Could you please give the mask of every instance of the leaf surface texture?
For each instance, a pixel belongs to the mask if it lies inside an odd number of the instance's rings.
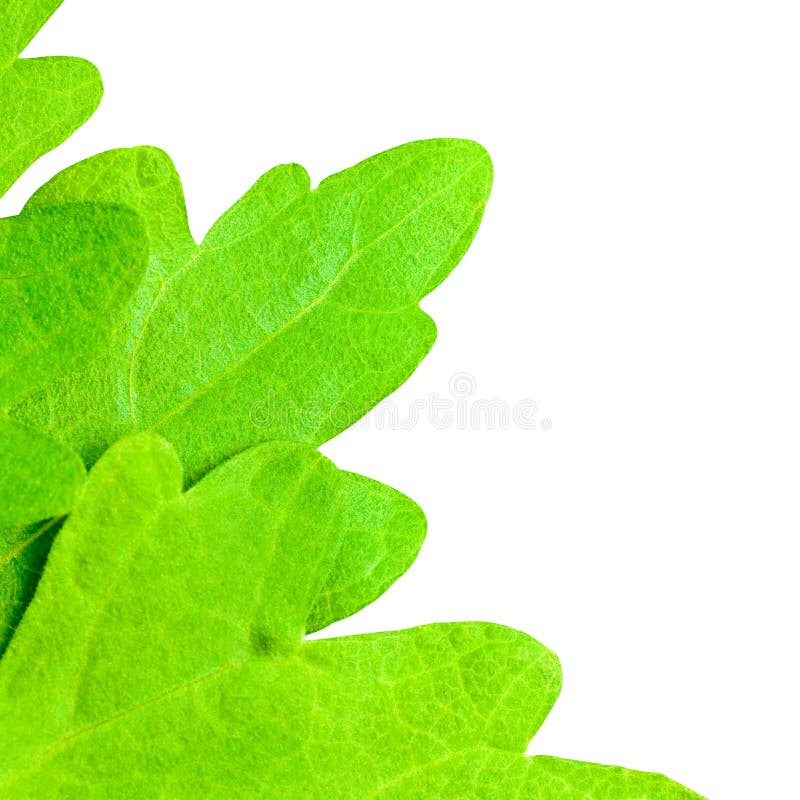
[[[0,135],[0,197],[34,161],[61,143],[92,115],[102,97],[102,82],[96,69],[84,60],[70,57],[18,58],[22,51],[41,27],[61,4],[61,0],[4,0],[0,5]]]
[[[522,754],[558,696],[561,678],[557,658],[530,637],[500,626],[480,623],[430,625],[403,631],[324,640],[303,639],[308,621],[335,567],[346,531],[341,472],[308,445],[275,442],[254,448],[219,467],[186,493],[176,452],[160,438],[145,433],[118,443],[95,466],[85,491],[56,541],[40,587],[0,667],[0,793],[17,798],[168,797],[244,797],[349,800],[422,797],[500,800],[504,798],[658,800],[697,800],[698,796],[659,776]]]
[[[68,513],[85,476],[83,460],[66,444],[48,436],[46,432],[11,418],[9,412],[22,394],[43,389],[90,360],[110,337],[114,316],[126,305],[142,276],[146,261],[146,240],[137,216],[127,209],[83,204],[74,204],[27,211],[17,217],[0,220],[0,651],[4,646],[34,586],[52,524],[49,520],[29,528],[31,522]]]
[[[36,193],[25,210],[28,216],[44,215],[71,204],[110,204],[139,215],[149,240],[148,265],[123,308],[114,315],[114,327],[90,360],[75,359],[46,381],[16,388],[10,415],[16,425],[64,444],[90,465],[114,442],[133,431],[148,430],[162,434],[177,448],[190,484],[227,458],[260,441],[289,440],[319,445],[349,426],[405,380],[432,346],[436,328],[418,304],[458,263],[478,228],[491,183],[492,167],[485,150],[471,141],[444,139],[411,143],[383,153],[329,178],[312,192],[307,173],[296,164],[272,168],[217,222],[199,246],[190,235],[180,181],[168,156],[148,146],[107,152],[69,168]],[[390,538],[405,530],[396,519],[383,545],[377,533],[380,500],[360,483],[365,502],[377,504],[360,552],[353,529],[350,566],[362,571],[322,598],[311,627],[327,624],[342,609],[372,601],[413,559],[416,548],[395,547]],[[2,589],[15,610],[32,592],[39,574],[34,570],[14,571],[14,586]],[[356,477],[350,491],[360,491]]]
[[[67,202],[110,202],[136,209],[142,216],[151,241],[150,269],[109,349],[89,371],[78,371],[17,407],[15,415],[70,444],[91,464],[112,443],[126,433],[148,429],[163,435],[177,448],[191,482],[234,453],[263,440],[286,439],[320,445],[352,424],[406,379],[433,344],[436,329],[417,304],[457,265],[478,228],[491,184],[491,162],[482,147],[464,140],[431,140],[407,144],[373,157],[326,180],[312,192],[306,172],[297,165],[278,166],[264,175],[213,227],[199,246],[189,233],[179,179],[166,155],[152,148],[111,151],[78,164],[57,176],[32,198],[32,208]]]

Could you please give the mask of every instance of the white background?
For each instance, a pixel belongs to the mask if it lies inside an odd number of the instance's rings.
[[[442,620],[485,619],[530,632],[560,653],[566,678],[562,698],[530,750],[665,772],[715,800],[797,797],[798,735],[798,480],[800,476],[799,372],[800,15],[790,2],[384,2],[286,3],[68,0],[26,53],[85,55],[102,69],[107,94],[98,114],[70,142],[38,163],[1,203],[12,214],[44,179],[78,159],[117,145],[155,144],[169,151],[183,176],[196,237],[270,165],[295,160],[307,166],[314,181],[394,144],[431,136],[473,137],[490,149],[497,171],[494,191],[481,233],[459,269],[423,306],[438,322],[440,337],[431,355],[392,400],[401,411],[433,392],[447,399],[453,374],[469,372],[477,387],[469,399],[536,400],[537,430],[438,429],[425,420],[411,430],[356,426],[324,449],[340,464],[401,488],[420,502],[429,516],[429,538],[415,567],[382,600],[334,629],[345,634]]]

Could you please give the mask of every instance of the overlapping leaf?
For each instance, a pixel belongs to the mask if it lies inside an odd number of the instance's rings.
[[[17,218],[0,220],[0,652],[30,596],[58,519],[31,526],[40,518],[67,513],[85,476],[83,461],[72,449],[35,428],[10,418],[8,411],[20,398],[87,364],[90,355],[105,348],[114,315],[127,303],[143,275],[146,257],[144,233],[131,210],[74,204],[27,212]],[[0,195],[41,155],[58,144],[91,115],[99,100],[103,89],[97,71],[87,62],[73,58],[18,59],[19,54],[60,3],[50,0],[9,0],[0,5]]]
[[[77,204],[28,211],[15,218],[0,220],[0,526],[0,652],[30,595],[55,524],[53,520],[32,527],[27,523],[68,512],[85,475],[82,459],[66,445],[46,437],[43,432],[8,417],[8,411],[22,394],[39,390],[85,363],[109,338],[114,316],[130,298],[143,273],[146,260],[146,241],[137,217],[126,209]]]
[[[41,27],[61,4],[61,0],[4,0],[0,5],[0,142],[0,197],[35,160],[62,142],[93,113],[102,95],[102,83],[96,69],[89,63],[78,58],[56,57],[20,59],[19,55]]]
[[[524,757],[525,747],[551,708],[561,686],[558,662],[546,648],[524,635],[500,626],[476,623],[427,626],[399,632],[310,641],[303,639],[326,591],[348,528],[345,485],[350,479],[310,447],[292,443],[264,444],[221,466],[186,494],[176,454],[163,440],[145,433],[117,444],[100,460],[81,499],[56,541],[39,590],[0,666],[0,794],[14,798],[241,797],[353,800],[408,798],[580,800],[697,800],[698,796],[659,776],[552,759]]]
[[[16,422],[65,443],[90,464],[111,444],[133,430],[152,430],[164,434],[179,450],[190,483],[232,454],[260,441],[287,439],[318,445],[346,428],[406,379],[429,349],[436,335],[432,321],[417,305],[457,264],[477,230],[490,187],[492,166],[484,150],[470,141],[434,140],[403,145],[327,179],[312,192],[306,172],[296,164],[271,169],[216,224],[198,247],[189,232],[179,178],[166,154],[149,147],[112,151],[80,163],[57,176],[31,199],[27,212],[42,213],[55,203],[114,203],[139,213],[150,240],[149,269],[124,313],[118,315],[111,340],[91,362],[24,394],[10,413]],[[401,550],[394,568],[390,548],[383,548],[384,560],[375,564],[365,588],[354,582],[346,592],[349,602],[373,600],[378,586],[408,565],[408,552]],[[0,590],[16,610],[32,592],[38,575],[36,568],[15,572],[15,587]],[[24,542],[44,543],[38,532],[50,530],[50,521],[15,532],[19,561],[26,559]],[[375,536],[362,545],[374,548]]]
[[[492,167],[484,150],[470,141],[432,140],[400,146],[327,179],[312,192],[306,172],[296,164],[271,169],[216,224],[198,247],[189,235],[179,180],[167,156],[153,148],[111,151],[68,169],[33,196],[32,207],[76,201],[115,202],[138,210],[151,236],[151,268],[109,351],[87,372],[78,372],[17,408],[15,414],[70,444],[90,463],[123,433],[150,429],[166,436],[180,453],[192,481],[226,458],[259,441],[290,439],[319,445],[347,427],[406,379],[432,345],[436,330],[417,303],[447,275],[462,256],[477,229],[489,191]]]
[[[312,193],[304,170],[294,164],[269,171],[196,245],[189,233],[179,180],[167,156],[152,148],[112,151],[66,170],[36,195],[23,216],[0,222],[0,653],[31,599],[39,574],[66,512],[78,505],[57,541],[43,582],[0,668],[0,797],[164,797],[389,799],[697,800],[699,796],[659,775],[522,754],[559,694],[560,672],[554,655],[525,635],[491,624],[440,625],[336,640],[307,641],[304,637],[370,603],[408,568],[422,541],[425,519],[414,503],[388,487],[337,469],[312,448],[350,425],[405,379],[429,349],[436,331],[417,303],[453,269],[476,232],[492,177],[487,155],[471,141],[436,140],[399,147],[326,180]],[[89,117],[103,92],[93,66],[72,58],[18,59],[23,48],[61,2],[57,0],[7,0],[0,9],[0,195],[38,158]],[[98,460],[87,486],[83,464]],[[117,438],[147,430],[110,448]]]

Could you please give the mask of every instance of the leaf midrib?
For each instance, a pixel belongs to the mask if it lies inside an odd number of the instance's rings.
[[[96,730],[112,724],[162,700],[186,690],[222,677],[226,674],[259,659],[256,655],[242,660],[226,664],[182,683],[177,684],[117,712],[92,724],[67,733],[48,746],[30,763],[21,770],[10,774],[7,778],[0,780],[0,785],[7,786],[36,771],[47,761],[70,747],[82,737]]]
[[[40,523],[40,525],[33,534],[20,543],[8,553],[0,557],[0,571],[11,563],[29,547],[31,546],[48,531],[61,520],[65,518],[63,515]]]
[[[343,279],[356,258],[384,240],[409,219],[441,195],[453,188],[481,165],[478,161],[462,173],[455,179],[432,194],[422,203],[411,210],[384,232],[364,246],[354,249],[339,269],[324,291],[314,300],[268,336],[260,341],[253,347],[211,378],[204,386],[155,420],[145,430],[154,431],[170,419],[177,415],[210,391],[229,374],[252,358],[278,336],[310,313],[316,306],[325,301],[334,289]]]
[[[167,290],[174,280],[191,268],[200,257],[207,253],[229,248],[249,234],[244,234],[222,245],[207,246],[204,241],[196,246],[196,252],[180,267],[163,281],[156,296],[150,306],[134,341],[131,351],[128,369],[128,385],[129,409],[133,431],[138,429],[138,424],[136,412],[136,403],[137,393],[135,387],[135,375],[139,350],[147,328],[157,307],[162,300]],[[299,198],[294,197],[266,218],[271,221],[277,216],[282,213]],[[262,222],[256,228],[261,228],[266,223]]]

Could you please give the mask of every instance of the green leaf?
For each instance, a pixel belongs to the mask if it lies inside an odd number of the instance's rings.
[[[27,211],[18,217],[0,220],[0,653],[36,583],[37,569],[50,538],[44,535],[53,526],[48,521],[30,529],[25,524],[68,512],[86,476],[81,458],[65,444],[47,437],[43,432],[9,418],[8,411],[22,394],[41,390],[86,362],[108,341],[115,314],[127,303],[142,277],[146,259],[146,242],[139,220],[130,210],[78,204]]]
[[[306,628],[309,633],[317,631],[337,621],[353,614],[379,597],[409,568],[416,558],[425,536],[426,520],[422,510],[411,500],[390,487],[357,474],[341,472],[339,480],[344,512],[342,523],[344,533],[341,548],[333,569],[321,591],[307,620]]]
[[[158,149],[144,147],[107,152],[67,169],[39,191],[29,203],[28,213],[41,213],[56,203],[112,203],[134,210],[142,217],[150,243],[149,268],[123,314],[118,315],[109,343],[93,360],[30,392],[15,403],[10,415],[28,429],[39,430],[77,451],[89,466],[114,442],[137,429],[163,433],[177,447],[190,483],[228,457],[258,442],[280,439],[319,445],[351,424],[406,379],[427,352],[435,337],[434,325],[417,304],[459,261],[478,227],[491,182],[491,164],[484,150],[470,141],[434,140],[408,144],[374,157],[327,179],[311,193],[307,173],[296,164],[271,169],[217,222],[199,247],[190,236],[180,181],[169,158]],[[411,512],[405,524],[391,518],[392,511],[355,480],[351,492],[364,494],[364,514],[373,514],[359,542],[355,521],[347,564],[320,604],[311,625],[320,626],[371,601],[412,562],[421,541],[420,517]],[[394,527],[381,533],[381,513]]]
[[[57,205],[53,208],[26,213],[14,219],[0,220],[0,653],[32,593],[58,520],[29,525],[36,520],[67,513],[86,475],[82,458],[67,445],[48,437],[43,431],[8,418],[9,409],[23,394],[41,390],[50,382],[85,365],[90,352],[103,348],[113,320],[110,315],[122,308],[141,279],[144,267],[143,232],[129,210]],[[18,59],[21,52],[60,4],[60,0],[6,0],[0,4],[0,192],[1,196],[32,162],[57,145],[89,117],[101,99],[102,85],[94,66],[77,58]]]
[[[85,473],[83,463],[78,455],[68,448],[48,438],[36,431],[30,431],[0,415],[0,499],[0,532],[7,527],[14,527],[48,516],[53,516],[67,513],[71,508],[77,487],[83,482]],[[0,575],[4,564],[3,548],[0,544]]]
[[[417,303],[456,266],[477,230],[491,184],[491,164],[484,150],[470,141],[432,140],[400,146],[327,179],[312,192],[306,172],[295,164],[269,170],[214,226],[199,247],[189,234],[180,182],[168,157],[153,148],[110,151],[64,171],[33,197],[31,207],[74,201],[114,202],[137,210],[143,217],[152,243],[150,269],[110,348],[89,371],[79,371],[15,408],[15,417],[68,443],[91,464],[112,443],[128,432],[150,430],[164,435],[178,449],[191,482],[225,459],[258,442],[284,438],[319,445],[352,424],[406,379],[431,347],[436,329]]]
[[[75,204],[25,211],[21,216],[0,220],[0,363],[0,409],[9,409],[21,395],[42,390],[63,376],[81,368],[110,335],[114,324],[108,317],[124,308],[142,277],[147,257],[146,239],[137,215],[127,209],[87,204]]]
[[[90,117],[102,97],[102,82],[96,69],[87,62],[76,58],[58,57],[19,59],[20,53],[60,4],[62,0],[5,0],[0,6],[0,155],[0,197],[29,166],[41,156],[58,145]]]
[[[35,524],[11,526],[0,529],[0,655],[4,651],[35,592],[36,586],[54,538],[63,523],[63,516]]]
[[[399,798],[583,800],[594,796],[622,800],[697,800],[698,796],[659,776],[523,755],[526,745],[546,717],[559,691],[561,676],[556,657],[530,637],[500,626],[477,623],[431,625],[399,632],[310,641],[302,635],[336,564],[348,526],[342,481],[350,480],[309,446],[292,443],[263,444],[225,463],[185,494],[177,455],[163,440],[145,433],[117,444],[98,462],[74,511],[54,545],[41,585],[0,666],[0,795],[16,798],[241,797],[358,800]]]

